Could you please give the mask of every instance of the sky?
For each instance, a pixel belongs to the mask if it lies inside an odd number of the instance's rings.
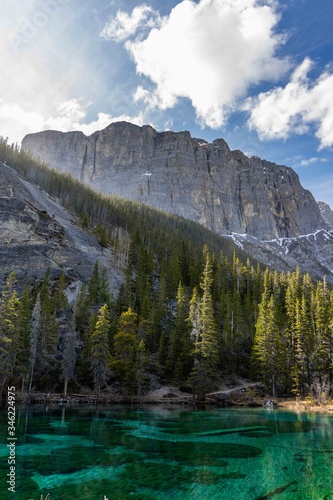
[[[0,33],[0,136],[18,144],[26,134],[51,129],[64,131],[81,130],[87,135],[104,128],[113,121],[126,120],[140,125],[150,124],[157,130],[190,131],[192,136],[210,141],[223,137],[232,149],[239,149],[249,156],[256,156],[291,167],[298,173],[303,186],[311,191],[317,200],[326,202],[333,208],[333,4],[330,0],[149,0],[143,2],[128,0],[1,0]]]

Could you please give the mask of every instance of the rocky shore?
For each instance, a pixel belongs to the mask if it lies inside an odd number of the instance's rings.
[[[31,394],[17,392],[17,403],[21,405],[56,406],[71,406],[120,405],[126,404],[143,405],[175,405],[179,406],[214,405],[221,407],[265,408],[269,410],[282,409],[299,412],[317,412],[333,414],[333,401],[330,400],[321,404],[310,398],[280,397],[272,398],[265,393],[261,385],[256,383],[247,383],[247,384],[221,390],[207,395],[204,401],[197,401],[191,393],[172,386],[162,386],[142,396],[132,396],[116,393],[101,393],[99,397],[92,393],[80,394],[70,394],[65,397],[59,393],[35,392]]]

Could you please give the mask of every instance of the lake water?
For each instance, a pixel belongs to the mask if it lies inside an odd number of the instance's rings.
[[[196,411],[187,409],[154,407],[135,409],[128,407],[98,409],[40,409],[34,408],[17,410],[17,438],[15,450],[16,494],[7,491],[8,456],[6,412],[1,412],[0,470],[1,474],[0,499],[39,500],[41,495],[51,494],[50,500],[103,500],[105,495],[109,500],[132,499],[150,500],[223,499],[237,500],[290,499],[333,499],[333,417],[316,414],[287,412],[279,410],[251,409],[212,409],[205,411]]]

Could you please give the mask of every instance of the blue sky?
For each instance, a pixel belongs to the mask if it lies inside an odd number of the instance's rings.
[[[46,129],[79,130],[89,134],[108,125],[111,121],[128,120],[140,125],[149,123],[158,130],[189,130],[193,136],[211,141],[222,136],[232,149],[240,149],[250,156],[254,155],[295,168],[303,185],[312,191],[316,199],[333,204],[333,2],[329,0],[149,0],[143,2],[125,0],[2,0],[0,24],[0,51],[2,66],[0,81],[0,135],[8,137],[10,142],[20,142],[25,134]]]

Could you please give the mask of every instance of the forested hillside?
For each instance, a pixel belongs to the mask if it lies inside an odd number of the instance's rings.
[[[18,297],[15,274],[10,274],[3,286],[0,304],[0,364],[2,389],[9,382],[30,390],[78,391],[78,387],[99,392],[115,386],[124,394],[142,395],[153,381],[190,385],[199,398],[218,386],[220,378],[233,373],[262,381],[271,393],[290,393],[305,395],[312,391],[328,395],[332,383],[333,319],[333,293],[324,280],[314,283],[309,275],[301,275],[299,271],[285,274],[263,269],[228,241],[192,222],[135,203],[100,195],[71,178],[33,160],[26,154],[2,141],[0,145],[0,160],[5,161],[27,179],[39,185],[79,218],[83,227],[97,234],[102,245],[113,247],[120,268],[124,270],[124,283],[116,297],[110,294],[105,272],[96,265],[89,281],[82,286],[72,302],[65,293],[70,281],[65,272],[56,283],[46,274],[42,282],[26,284],[23,294]]]

